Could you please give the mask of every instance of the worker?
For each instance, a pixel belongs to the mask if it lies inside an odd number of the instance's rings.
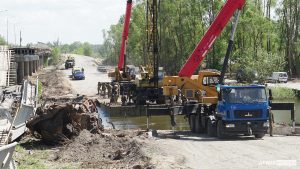
[[[82,66],[81,70],[83,74],[84,72],[84,68]]]
[[[105,99],[106,93],[106,86],[104,82],[102,85],[102,91],[103,93],[102,94]]]
[[[119,91],[119,89],[117,84],[113,85],[113,91],[112,89],[113,98],[112,99],[114,103],[116,103],[118,99],[119,95],[118,89]]]
[[[273,137],[273,133],[274,121],[274,115],[272,111],[271,110],[271,106],[269,109],[269,132],[271,137]]]
[[[117,94],[117,87],[114,83],[112,86],[112,95],[110,101],[111,103],[115,103],[116,98],[115,100],[115,98]]]
[[[120,95],[120,84],[118,82],[117,87],[117,98],[116,103],[118,99],[118,98]]]
[[[98,82],[97,91],[98,91],[98,95],[100,95],[100,94],[101,90],[100,92],[101,88],[101,82]]]
[[[111,98],[112,92],[112,87],[109,82],[108,84],[107,82],[107,86],[106,84],[108,98]]]

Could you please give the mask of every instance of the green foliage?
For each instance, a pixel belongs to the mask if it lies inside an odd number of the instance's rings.
[[[225,1],[202,1],[196,0],[176,1],[166,0],[160,2],[160,9],[158,23],[158,28],[160,36],[160,66],[163,66],[167,73],[172,75],[176,74],[193,51],[195,47],[201,39],[218,13]],[[286,70],[286,60],[280,46],[281,38],[277,32],[281,30],[277,22],[269,19],[265,11],[267,4],[260,1],[248,1],[242,12],[237,30],[233,52],[231,60],[236,63],[230,71],[235,72],[241,66],[250,69],[256,69],[261,81],[273,71]],[[145,14],[145,1],[138,1],[133,9],[127,46],[127,50],[128,64],[140,65],[148,62],[147,51],[146,25]],[[107,63],[116,64],[118,60],[121,41],[124,15],[116,25],[111,25],[110,29],[104,32],[104,42],[100,48],[100,53],[102,57],[106,59]],[[221,69],[222,63],[227,47],[232,24],[229,23],[216,41],[204,60],[208,68],[217,69]],[[274,9],[276,2],[273,0],[270,7]]]
[[[61,54],[61,49],[58,47],[54,47],[52,50],[52,62],[53,64],[57,64],[60,58]]]
[[[6,40],[4,39],[5,38],[0,35],[0,45],[6,45]]]
[[[92,56],[93,52],[93,50],[90,44],[86,42],[83,44],[83,55],[88,56]]]
[[[35,142],[31,140],[29,140],[24,143],[18,144],[13,155],[13,159],[18,162],[17,167],[21,169],[49,169],[47,168],[56,169],[69,169],[80,168],[80,163],[60,162],[49,160],[55,153],[52,149],[44,145]],[[31,153],[28,153],[30,149]]]
[[[281,87],[274,87],[270,90],[272,90],[272,94],[274,99],[277,100],[291,99],[295,99],[296,98],[296,94],[295,93],[292,89]]]
[[[16,160],[20,162],[18,166],[18,168],[23,169],[45,169],[47,168],[45,164],[40,160],[43,159],[47,159],[48,155],[47,153],[42,153],[30,155],[28,155],[28,151],[23,147],[19,145],[17,145],[16,148],[16,153],[20,154],[14,158]],[[25,154],[27,155],[24,155]]]
[[[43,86],[41,82],[42,81],[38,81],[38,102],[39,102],[41,98],[42,100],[42,96]]]
[[[278,55],[273,53],[270,53],[260,48],[255,52],[258,54],[254,54],[254,52],[250,50],[244,51],[243,57],[238,57],[237,56],[235,60],[233,60],[234,64],[233,64],[231,69],[235,72],[239,69],[244,69],[247,73],[245,74],[250,75],[246,77],[249,77],[247,81],[249,82],[253,81],[255,77],[251,76],[253,71],[257,71],[258,79],[261,83],[262,82],[273,72],[279,71],[283,71],[285,67],[286,63],[285,59],[282,55]]]
[[[95,53],[93,46],[87,42],[83,43],[76,41],[69,45],[69,44],[60,45],[59,48],[62,53],[71,53],[81,55],[90,56],[94,56],[94,51]]]

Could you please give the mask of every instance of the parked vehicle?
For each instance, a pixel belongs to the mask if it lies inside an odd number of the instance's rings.
[[[98,71],[101,72],[107,72],[107,67],[105,66],[99,65],[97,68]]]
[[[287,83],[288,79],[288,75],[287,72],[273,72],[271,77],[270,77],[267,79],[269,83],[270,82],[276,83],[280,83],[282,82]]]
[[[80,71],[75,71],[73,75],[73,79],[76,80],[85,80],[85,76],[84,72]]]
[[[76,73],[74,72],[81,71],[82,68],[78,67],[74,67],[72,70],[72,76]]]

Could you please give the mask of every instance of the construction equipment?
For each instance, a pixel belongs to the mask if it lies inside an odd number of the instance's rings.
[[[217,135],[220,139],[229,134],[243,134],[250,135],[254,134],[258,138],[263,137],[268,127],[268,115],[269,103],[266,94],[265,86],[230,86],[224,85],[224,78],[229,58],[233,45],[234,34],[236,30],[237,23],[241,10],[245,4],[245,0],[227,0],[220,12],[194,51],[180,71],[178,76],[168,76],[163,79],[163,89],[164,95],[169,97],[173,104],[173,95],[183,99],[183,113],[188,116],[190,127],[192,132],[196,132],[207,131],[208,135],[213,136]],[[238,10],[228,46],[221,73],[214,70],[201,70],[198,75],[192,75],[204,59],[206,54],[225,27],[231,18],[237,10]]]
[[[115,70],[114,72],[110,72],[109,71],[108,76],[111,77],[113,82],[130,81],[135,79],[135,69],[132,68],[132,66],[127,66],[126,63],[126,46],[128,38],[129,30],[130,20],[132,9],[132,0],[127,0],[127,4],[125,17],[121,44],[119,56],[118,66]]]
[[[74,57],[68,56],[68,57],[65,62],[65,69],[72,68],[75,66],[75,61]]]
[[[126,62],[126,46],[128,38],[130,21],[131,14],[132,8],[132,0],[127,0],[127,5],[125,17],[121,44],[119,57],[118,66],[113,72],[109,72],[108,75],[112,80],[111,85],[114,86],[116,85],[121,87],[118,89],[120,90],[121,98],[125,103],[127,101],[125,100],[130,100],[129,98],[131,94],[135,90],[135,86],[134,81],[136,77],[136,67],[132,65],[127,65]],[[116,98],[112,98],[111,100],[117,100]]]
[[[136,83],[135,100],[137,104],[146,104],[146,101],[156,102],[158,104],[165,104],[165,98],[163,94],[162,85],[162,80],[165,74],[163,68],[159,66],[159,46],[158,19],[159,0],[147,0],[146,13],[147,29],[146,27],[147,37],[147,46],[148,64],[145,66],[140,66],[141,77],[136,79]]]

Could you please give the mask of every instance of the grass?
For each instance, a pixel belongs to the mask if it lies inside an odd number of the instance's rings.
[[[51,168],[56,169],[71,169],[80,168],[80,163],[67,163],[59,161],[56,161],[51,159],[51,155],[53,155],[54,151],[50,149],[52,148],[35,141],[31,141],[29,140],[24,143],[18,144],[16,147],[14,154],[14,159],[16,162],[18,168],[21,169],[47,169]]]
[[[48,158],[48,153],[44,152],[40,152],[38,153],[36,152],[32,154],[30,154],[28,150],[27,150],[23,147],[21,145],[17,145],[16,147],[15,154],[14,152],[15,156],[14,160],[15,159],[18,163],[17,163],[19,169],[44,169],[48,168],[46,166],[41,160],[42,159]]]
[[[274,99],[277,100],[291,99],[295,99],[296,97],[296,93],[291,89],[286,88],[282,87],[275,87],[271,88],[273,96]]]
[[[42,90],[43,86],[40,80],[38,82],[38,101],[39,103],[42,95]]]

